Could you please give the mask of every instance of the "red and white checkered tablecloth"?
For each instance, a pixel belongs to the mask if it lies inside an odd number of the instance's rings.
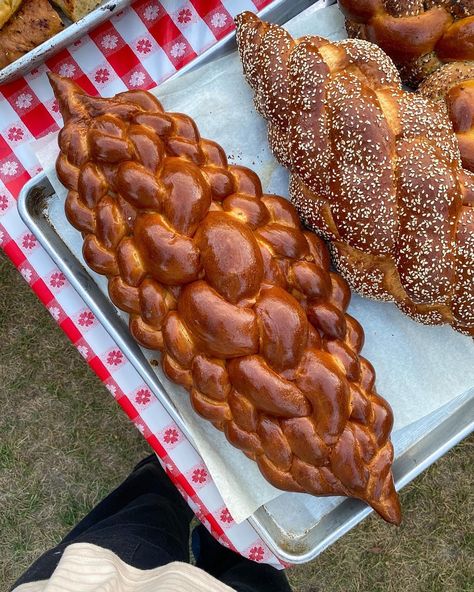
[[[279,561],[248,522],[235,524],[201,458],[98,321],[21,220],[17,212],[16,199],[25,182],[41,170],[29,146],[30,142],[58,129],[62,122],[46,73],[50,70],[72,78],[89,93],[107,96],[132,88],[148,89],[157,85],[214,44],[234,28],[233,16],[245,9],[259,10],[273,0],[136,0],[132,5],[18,80],[0,86],[0,245],[27,282],[158,455],[170,476],[197,516],[219,541],[253,560],[283,567]]]

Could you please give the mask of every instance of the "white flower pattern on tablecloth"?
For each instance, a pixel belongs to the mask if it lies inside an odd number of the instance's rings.
[[[220,28],[224,27],[227,21],[227,15],[223,13],[215,13],[211,18],[211,25],[216,28]]]
[[[33,101],[33,96],[29,93],[21,93],[17,98],[15,102],[16,106],[20,109],[24,109],[28,108],[32,105]]]
[[[25,267],[20,270],[20,272],[23,278],[29,283],[31,282],[32,274],[32,270],[30,269]]]
[[[65,63],[60,66],[59,70],[59,74],[62,76],[70,78],[73,77],[76,71],[76,67],[74,64],[70,63]]]
[[[105,49],[111,50],[116,48],[118,44],[118,40],[119,41],[117,36],[113,34],[105,34],[101,41],[101,46]]]
[[[58,321],[60,317],[60,311],[58,307],[53,307],[55,306],[48,308],[49,311],[54,320]]]
[[[201,505],[200,507],[200,504],[195,512],[196,519],[197,518],[204,526],[207,524],[209,524],[208,520],[206,519],[206,515]]]
[[[110,384],[106,384],[107,391],[108,390],[115,398],[117,389],[116,385]]]
[[[144,16],[145,20],[150,21],[156,20],[158,16],[159,12],[159,8],[158,6],[154,4],[150,4],[145,8],[144,12]]]
[[[79,345],[77,348],[77,349],[81,355],[85,358],[87,358],[89,353],[89,351],[87,347],[83,345]]]
[[[129,81],[129,84],[134,87],[138,87],[138,86],[142,85],[145,80],[145,75],[142,71],[138,71],[131,74]]]
[[[177,42],[171,47],[170,54],[175,58],[181,57],[185,54],[186,48],[186,47],[185,43],[181,42]]]
[[[6,176],[11,176],[15,175],[18,169],[18,163],[14,161],[7,161],[1,165],[0,170],[1,173]]]

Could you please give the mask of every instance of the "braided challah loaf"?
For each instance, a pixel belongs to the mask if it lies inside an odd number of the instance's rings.
[[[130,332],[143,347],[162,351],[162,366],[168,377],[188,390],[195,410],[222,431],[230,442],[257,462],[262,473],[276,488],[319,495],[343,495],[364,499],[389,522],[400,522],[400,508],[391,473],[393,450],[389,437],[393,419],[389,405],[375,393],[373,367],[359,355],[364,339],[360,325],[345,312],[351,295],[345,280],[329,270],[329,257],[323,242],[312,233],[302,231],[295,210],[284,198],[263,194],[258,177],[249,169],[228,164],[221,146],[201,138],[193,120],[185,115],[164,112],[159,102],[145,91],[128,91],[110,99],[87,97],[73,82],[51,74],[51,80],[65,123],[59,137],[58,177],[69,190],[65,209],[70,222],[84,234],[83,253],[90,268],[108,277],[110,297],[117,306],[130,314]]]
[[[463,165],[474,172],[474,94],[472,90],[474,83],[474,0],[339,0],[340,6],[346,17],[346,26],[349,36],[367,40],[376,43],[393,59],[399,68],[402,80],[416,89],[421,82],[420,91],[427,96],[434,97],[441,101],[445,100],[455,129],[458,134]]]
[[[276,158],[291,171],[290,194],[305,223],[329,241],[335,264],[355,290],[369,297],[395,301],[401,309],[415,319],[428,324],[449,323],[461,332],[474,336],[474,176],[461,168],[457,142],[447,117],[424,98],[402,90],[396,69],[388,57],[376,46],[359,39],[333,43],[318,37],[304,37],[296,41],[281,27],[263,22],[250,12],[237,16],[237,38],[245,75],[255,92],[255,106],[268,122],[270,144]]]

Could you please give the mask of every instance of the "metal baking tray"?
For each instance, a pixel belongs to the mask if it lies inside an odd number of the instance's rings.
[[[30,51],[4,68],[0,70],[0,84],[8,82],[17,78],[25,74],[64,48],[68,46],[78,39],[82,37],[101,23],[108,20],[115,14],[121,10],[129,6],[132,0],[111,0],[98,7],[77,22],[73,22],[65,17],[61,18],[66,25],[63,30]]]
[[[63,30],[4,68],[0,70],[0,84],[11,81],[27,73],[62,49],[68,46],[117,13],[131,5],[132,0],[109,0],[78,21],[73,23],[66,18],[62,20],[67,24]],[[260,11],[259,16],[271,18],[274,22],[282,23],[303,10],[311,4],[315,4],[314,0],[274,0],[271,4]],[[235,36],[232,31],[218,42],[208,51],[199,58],[191,62],[177,72],[173,76],[179,75],[192,68],[207,61],[217,54],[222,55],[235,47]],[[333,4],[336,0],[320,0],[322,6]]]
[[[73,253],[53,224],[53,212],[64,207],[45,174],[41,173],[25,185],[19,197],[18,205],[20,216],[94,313],[152,391],[162,403],[192,443],[192,439],[186,425],[174,405],[172,400],[140,348],[130,335],[123,317],[104,294],[99,285],[105,281],[85,267],[79,256]],[[346,499],[321,519],[315,519],[308,504],[302,502],[311,496],[283,493],[280,497],[260,507],[249,520],[261,537],[281,560],[293,564],[304,563],[314,558],[326,548],[370,513],[371,509],[357,500]],[[474,430],[474,388],[429,416],[405,428],[409,444],[397,458],[393,467],[397,490],[404,486],[461,440]],[[260,13],[273,21],[282,23],[291,18],[311,4],[310,0],[285,1],[281,0],[274,3]],[[205,62],[219,57],[235,48],[235,36],[230,34],[205,54],[174,75],[179,76],[185,71],[201,66]],[[335,0],[323,0],[322,6],[333,4]]]
[[[62,201],[55,193],[46,175],[41,173],[26,184],[19,197],[18,206],[20,216],[102,324],[155,395],[161,402],[192,443],[192,437],[169,395],[140,348],[131,336],[123,317],[99,287],[105,280],[84,266],[80,259],[71,251],[59,234],[52,221],[55,216],[53,212],[63,207]],[[371,512],[370,508],[358,500],[347,499],[319,520],[315,520],[308,507],[301,502],[306,496],[284,493],[279,497],[261,507],[248,519],[262,538],[281,560],[293,564],[304,563],[314,558]],[[394,461],[393,471],[398,491],[474,430],[474,388],[425,418],[403,429],[410,435],[411,445]]]

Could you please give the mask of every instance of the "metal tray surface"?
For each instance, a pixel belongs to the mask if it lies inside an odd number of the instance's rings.
[[[84,266],[59,235],[51,221],[50,214],[54,209],[62,206],[45,173],[41,173],[26,184],[19,197],[18,206],[20,216],[124,353],[151,390],[164,406],[192,443],[192,438],[187,427],[166,390],[141,350],[130,334],[126,324],[111,301],[104,295],[94,277],[100,278]],[[358,500],[347,499],[318,521],[311,515],[311,506],[304,501],[310,496],[284,494],[261,507],[248,519],[261,537],[281,560],[295,564],[310,561],[359,522],[373,510]],[[394,462],[393,469],[396,486],[399,490],[474,430],[474,388],[429,416],[403,429],[411,444]]]
[[[63,22],[69,22],[62,31],[58,33],[43,43],[39,45],[17,60],[0,70],[0,84],[8,82],[25,74],[58,52],[86,34],[91,30],[103,22],[109,19],[121,10],[129,6],[132,0],[109,0],[75,23],[63,18]]]

